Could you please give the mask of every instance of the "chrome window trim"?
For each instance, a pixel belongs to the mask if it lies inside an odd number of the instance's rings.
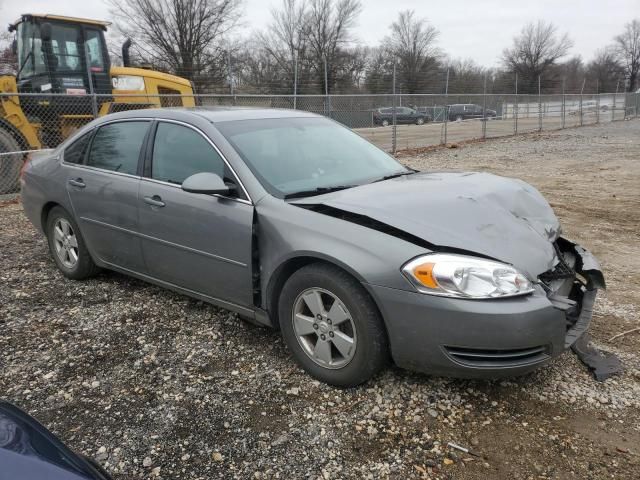
[[[167,186],[182,190],[180,185],[160,180],[154,179],[147,177],[138,177],[141,181],[145,181],[151,183],[155,183],[161,185]],[[213,194],[208,196],[210,196],[232,201],[240,203],[250,205],[254,205],[249,201],[244,199],[226,196],[219,194]]]
[[[134,175],[122,172],[118,172],[85,165],[79,165],[68,163],[64,163],[65,166],[73,168],[82,169],[90,171],[94,171],[100,173],[113,174],[118,176],[122,176],[135,179],[141,179],[141,177],[137,175]]]
[[[234,176],[248,200],[230,197],[217,194],[213,196],[233,200],[243,203],[253,204],[252,200],[242,181],[237,173],[220,150],[206,134],[206,133],[191,124],[178,120],[159,118],[154,118],[158,123],[162,122],[178,124],[184,126],[193,130],[202,136],[213,148],[218,154]],[[148,177],[142,177],[143,180],[147,180],[173,186],[179,188],[181,186]],[[153,165],[153,157],[152,155],[151,160]]]

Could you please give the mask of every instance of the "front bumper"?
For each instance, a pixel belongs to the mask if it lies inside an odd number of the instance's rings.
[[[576,245],[571,244],[579,259],[576,263],[576,270],[589,281],[584,285],[575,285],[570,296],[562,297],[539,286],[533,294],[527,296],[492,300],[470,300],[442,297],[372,285],[366,285],[376,300],[386,323],[393,358],[397,366],[430,374],[468,378],[498,378],[525,374],[546,363],[570,347],[589,326],[598,287],[604,287],[604,282],[590,280],[603,277],[593,256]]]

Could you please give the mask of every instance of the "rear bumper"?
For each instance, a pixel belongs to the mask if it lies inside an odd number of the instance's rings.
[[[529,296],[492,300],[469,300],[441,297],[372,285],[366,285],[376,301],[385,320],[394,361],[400,367],[429,374],[467,378],[499,378],[525,374],[545,364],[571,346],[589,325],[598,288],[581,288],[577,308],[569,309],[559,301],[552,302],[544,289],[540,286]]]

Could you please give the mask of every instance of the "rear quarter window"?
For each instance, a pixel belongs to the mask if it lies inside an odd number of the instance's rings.
[[[91,137],[94,131],[91,131],[82,136],[66,147],[63,154],[63,158],[64,162],[74,164],[83,164],[85,159],[87,150],[90,143]]]

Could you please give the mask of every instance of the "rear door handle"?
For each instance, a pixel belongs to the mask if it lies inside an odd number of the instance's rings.
[[[165,205],[160,196],[156,195],[152,196],[154,197],[145,196],[144,199],[145,203],[157,207],[164,207]]]
[[[81,178],[76,178],[78,179],[69,179],[68,182],[71,185],[75,187],[81,188],[85,188],[87,186],[86,185]]]

